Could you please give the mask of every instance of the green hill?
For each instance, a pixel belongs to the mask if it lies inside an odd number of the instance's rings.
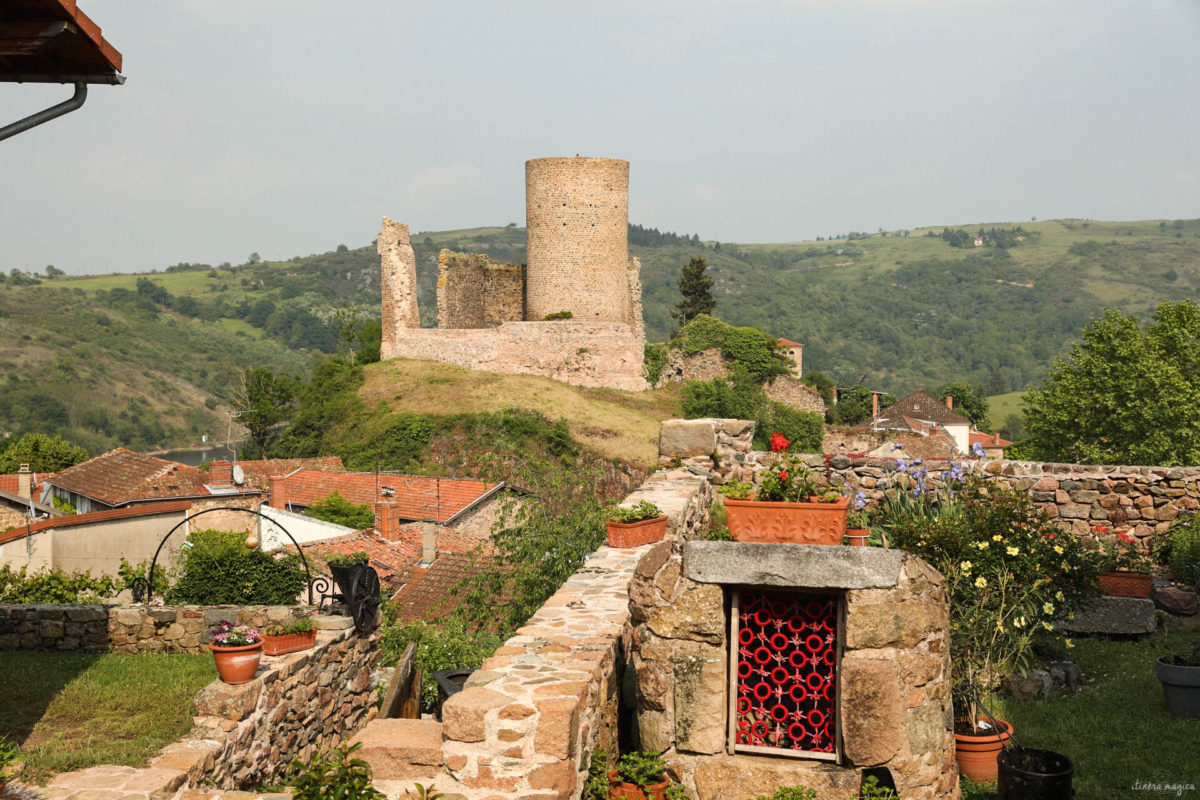
[[[642,260],[645,316],[650,340],[664,340],[670,332],[678,271],[695,254],[708,259],[720,318],[737,325],[753,325],[806,344],[805,369],[825,371],[842,384],[863,383],[898,394],[959,379],[983,386],[991,396],[1019,391],[1041,379],[1050,363],[1106,305],[1140,315],[1162,300],[1200,296],[1200,220],[1121,222],[1055,220],[1017,223],[988,223],[862,234],[818,241],[742,244],[719,243],[631,226],[631,252]],[[219,401],[242,366],[259,365],[301,373],[314,356],[336,350],[339,325],[354,317],[378,318],[380,302],[378,260],[373,244],[279,261],[231,265],[179,264],[154,273],[55,278],[34,286],[11,272],[0,284],[0,331],[14,344],[0,365],[6,388],[0,408],[0,428],[17,433],[31,428],[70,435],[94,449],[119,443],[140,447],[191,443],[229,423]],[[437,251],[486,252],[496,261],[525,261],[525,229],[513,226],[413,233],[423,325],[435,324]],[[1007,412],[993,410],[992,421],[1003,427]],[[982,232],[986,243],[976,248],[973,239]]]

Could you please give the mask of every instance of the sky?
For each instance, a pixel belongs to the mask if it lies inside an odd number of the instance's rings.
[[[524,223],[524,160],[578,154],[630,160],[630,222],[726,242],[795,241],[847,232],[1065,217],[1116,220],[1200,217],[1200,0],[750,0],[522,1],[280,0],[79,0],[124,58],[125,86],[93,86],[83,109],[0,143],[0,270],[40,271],[50,263],[71,274],[146,271],[182,262],[244,263],[252,251],[271,261],[372,242],[385,215],[420,231]],[[68,86],[0,83],[0,125],[70,97]]]

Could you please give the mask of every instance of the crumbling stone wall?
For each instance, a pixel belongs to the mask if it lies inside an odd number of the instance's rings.
[[[313,612],[310,606],[192,606],[24,604],[0,604],[0,650],[45,650],[136,653],[203,653],[211,638],[207,633],[223,619],[260,628],[274,624],[285,624]]]
[[[496,327],[503,322],[524,321],[524,269],[522,265],[493,263],[485,254],[463,254],[442,250],[439,255],[439,276],[437,285],[438,327],[463,329]]]
[[[826,409],[824,401],[816,390],[804,383],[796,377],[788,375],[780,375],[772,379],[764,388],[768,399],[787,405],[800,410],[813,412],[824,415]]]
[[[721,348],[708,348],[698,353],[686,354],[680,349],[669,349],[657,386],[662,386],[675,382],[683,382],[691,380],[706,381],[719,377],[728,377],[728,371],[723,358]]]
[[[385,359],[395,357],[389,352],[405,329],[420,328],[418,307],[415,257],[411,244],[408,226],[385,217],[377,239],[377,251],[380,257],[381,273],[382,314],[381,318],[382,332],[381,356]]]
[[[636,336],[632,326],[618,323],[562,320],[547,322],[504,322],[498,328],[475,329],[410,329],[392,342],[387,356],[450,363],[469,368],[501,373],[543,375],[569,384],[591,387],[606,387],[636,391],[647,388],[643,375],[644,341]]]

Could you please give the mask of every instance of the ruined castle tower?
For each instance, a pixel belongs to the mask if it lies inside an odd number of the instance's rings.
[[[411,245],[408,225],[384,217],[377,241],[377,251],[381,260],[382,323],[383,339],[385,343],[399,334],[400,329],[420,327],[414,252]],[[383,357],[390,357],[386,352]]]
[[[536,321],[556,312],[570,311],[576,320],[633,323],[629,281],[628,228],[629,162],[620,159],[573,157],[537,158],[526,162],[527,256],[525,296],[527,320]]]

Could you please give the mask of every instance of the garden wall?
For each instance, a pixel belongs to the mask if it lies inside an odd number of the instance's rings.
[[[207,632],[224,619],[261,628],[273,624],[282,624],[313,612],[309,606],[180,606],[116,605],[0,604],[0,650],[46,650],[137,653],[143,652],[192,653],[206,652],[206,645],[211,639]]]

